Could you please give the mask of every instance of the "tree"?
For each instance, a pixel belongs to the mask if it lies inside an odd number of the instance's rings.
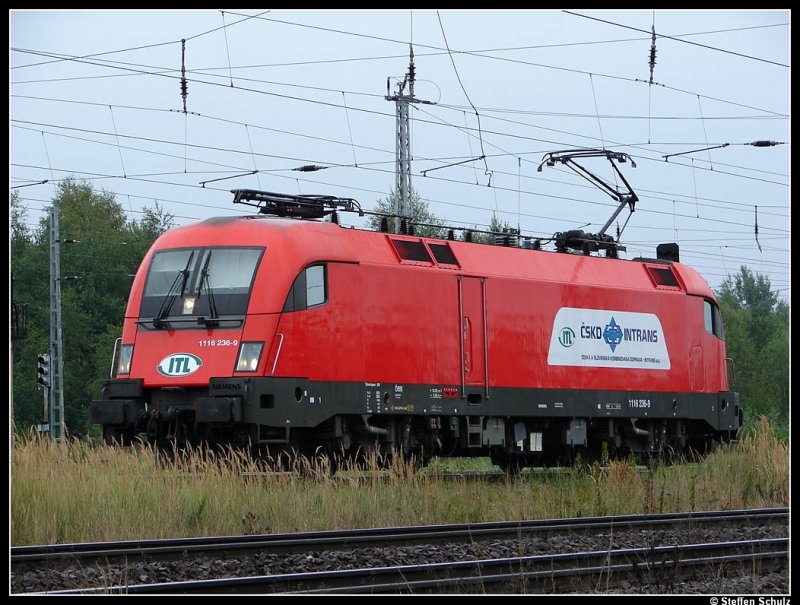
[[[147,207],[144,208],[142,217],[137,226],[144,231],[146,235],[154,239],[163,233],[175,226],[174,216],[164,210],[157,200],[154,200],[154,204],[153,208]]]
[[[19,244],[24,244],[30,237],[29,230],[25,221],[27,217],[27,211],[22,205],[22,201],[18,190],[13,190],[10,196],[10,215],[11,237],[12,246]]]
[[[111,191],[97,191],[86,181],[68,179],[61,182],[52,201],[59,209],[61,239],[79,239],[79,243],[61,245],[61,277],[74,276],[79,279],[62,282],[62,315],[64,358],[65,421],[71,435],[82,436],[91,428],[88,423],[89,402],[98,396],[100,381],[108,376],[113,342],[120,332],[133,275],[156,237],[174,224],[174,217],[158,205],[145,209],[141,221],[129,219]],[[11,262],[15,285],[15,302],[28,305],[28,338],[14,342],[13,360],[14,382],[14,419],[17,430],[22,430],[43,420],[43,398],[36,383],[36,360],[38,353],[49,352],[49,213],[40,220],[40,228],[32,232],[26,228],[23,201],[20,196],[11,194],[12,255]]]
[[[421,199],[418,193],[412,190],[410,198],[411,204],[410,221],[415,224],[415,234],[426,237],[439,238],[446,237],[447,228],[444,220],[434,214],[429,210],[428,203]],[[510,222],[498,219],[497,213],[493,213],[488,228],[476,226],[471,241],[478,243],[495,244],[495,235],[483,232],[488,230],[493,233],[503,233],[511,229]],[[376,202],[375,211],[387,215],[388,232],[396,232],[396,217],[399,212],[399,194],[393,189],[388,196]],[[369,220],[369,226],[374,230],[380,230],[382,216],[371,216]],[[462,231],[461,240],[466,236]]]
[[[488,244],[494,244],[496,236],[492,233],[504,233],[510,231],[512,228],[508,221],[499,219],[497,213],[493,212],[488,229],[491,233],[473,233],[472,238],[473,242]],[[478,225],[474,229],[479,230]]]
[[[749,412],[759,413],[782,420],[788,419],[789,395],[789,305],[773,292],[768,277],[753,273],[747,266],[742,266],[739,273],[724,279],[717,294],[725,329],[727,354],[734,360],[735,389],[739,391],[742,404]]]
[[[415,224],[415,234],[422,236],[439,238],[444,237],[445,231],[444,221],[429,210],[428,203],[421,199],[416,191],[412,190],[410,194],[410,221]],[[379,199],[376,203],[375,212],[389,215],[387,219],[389,232],[396,232],[396,217],[399,213],[400,198],[396,191],[392,190],[386,198]],[[370,227],[376,231],[380,229],[382,216],[370,216],[369,221]]]

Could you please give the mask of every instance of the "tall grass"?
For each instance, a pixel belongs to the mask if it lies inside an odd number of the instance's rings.
[[[331,479],[328,469],[305,461],[295,462],[295,473],[264,473],[264,466],[235,451],[213,454],[195,452],[176,462],[165,461],[148,448],[107,448],[74,441],[62,447],[45,439],[27,438],[16,441],[11,450],[11,539],[13,545],[292,531],[579,516],[788,505],[789,447],[776,438],[767,421],[761,420],[755,430],[735,446],[725,446],[696,463],[661,466],[642,472],[627,461],[612,461],[605,465],[525,474],[516,480],[498,483],[443,479],[439,465],[416,473],[412,464],[394,458],[386,471],[379,471],[383,460],[367,460],[367,472],[345,469]]]

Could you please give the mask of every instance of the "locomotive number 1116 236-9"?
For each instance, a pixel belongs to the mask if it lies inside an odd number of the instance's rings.
[[[239,346],[239,339],[207,339],[205,340],[199,340],[197,344],[201,347],[218,347]]]

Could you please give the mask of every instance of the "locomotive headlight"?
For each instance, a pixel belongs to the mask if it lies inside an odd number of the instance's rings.
[[[182,314],[192,314],[195,304],[196,298],[188,296],[183,299]]]
[[[264,342],[243,342],[241,345],[237,362],[236,369],[237,372],[252,372],[257,371]]]
[[[119,362],[117,368],[117,375],[126,375],[130,374],[133,349],[133,344],[125,344],[121,346]]]

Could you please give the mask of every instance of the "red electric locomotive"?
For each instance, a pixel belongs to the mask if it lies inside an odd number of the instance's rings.
[[[252,201],[271,214],[210,219],[164,233],[147,253],[135,278],[127,308],[115,376],[104,384],[102,398],[91,403],[91,421],[102,425],[107,441],[129,442],[141,432],[150,442],[166,447],[205,443],[250,446],[259,451],[353,455],[373,451],[431,456],[489,456],[503,468],[564,462],[580,451],[586,460],[606,448],[611,456],[705,449],[711,441],[732,438],[742,422],[737,393],[729,391],[722,325],[714,295],[701,275],[676,260],[677,246],[661,247],[661,258],[629,260],[358,230],[319,220],[325,207],[344,203],[338,198],[287,196],[238,189],[237,201]],[[561,237],[580,240],[581,231]]]

